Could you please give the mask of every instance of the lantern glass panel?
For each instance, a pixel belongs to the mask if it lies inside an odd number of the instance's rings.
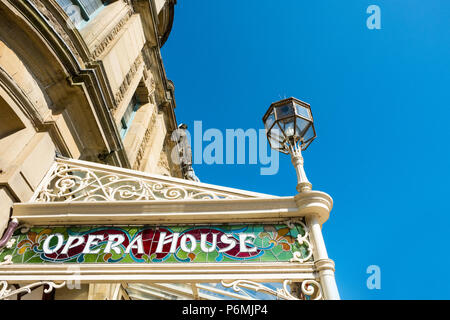
[[[304,134],[304,139],[302,139],[306,142],[310,140],[314,137],[315,133],[314,132],[313,126],[311,125],[306,132],[305,136]]]
[[[298,137],[302,137],[305,133],[305,131],[310,124],[310,122],[303,119],[299,117],[297,117],[296,120],[296,125],[297,135]]]
[[[273,127],[271,131],[270,132],[270,136],[275,139],[281,142],[283,142],[285,138],[284,137],[283,133],[280,129],[278,123],[276,123]]]
[[[299,115],[307,119],[312,119],[311,117],[310,110],[307,108],[303,106],[296,104],[295,103],[296,113]]]
[[[295,118],[289,118],[279,121],[279,124],[281,128],[282,128],[284,133],[287,138],[292,137],[295,135]]]
[[[294,116],[294,111],[293,107],[290,103],[288,104],[279,106],[275,108],[276,116],[277,120],[288,117],[293,116]]]
[[[269,132],[270,129],[275,121],[275,116],[273,110],[270,115],[267,118],[265,122],[266,131]]]
[[[274,138],[271,136],[269,136],[269,140],[271,148],[276,149],[281,149],[282,147],[282,143],[278,140]]]
[[[302,148],[302,151],[306,150],[309,146],[313,140],[310,140],[310,141],[303,144],[301,148]]]

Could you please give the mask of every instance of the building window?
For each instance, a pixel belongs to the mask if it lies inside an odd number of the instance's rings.
[[[103,6],[103,4],[101,0],[79,0],[75,2],[78,2],[79,4],[89,17],[91,17],[97,10]]]
[[[56,0],[60,6],[67,14],[76,27],[79,29],[83,28],[87,23],[90,20],[101,10],[108,1],[96,0]]]
[[[121,120],[121,126],[120,130],[121,138],[124,139],[130,128],[136,114],[140,106],[140,105],[135,95],[133,97],[128,106]]]

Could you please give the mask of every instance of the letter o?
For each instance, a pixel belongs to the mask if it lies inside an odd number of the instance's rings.
[[[186,252],[192,252],[196,249],[197,243],[197,242],[194,236],[189,234],[186,234],[182,236],[180,245],[182,250]],[[187,241],[188,237],[191,243],[191,247],[190,250],[187,246]]]
[[[44,241],[43,248],[45,254],[51,254],[56,252],[62,247],[64,243],[64,239],[63,235],[58,233],[59,234],[55,234],[51,235]],[[56,246],[52,249],[50,247],[50,241],[56,236],[58,240],[58,241]]]

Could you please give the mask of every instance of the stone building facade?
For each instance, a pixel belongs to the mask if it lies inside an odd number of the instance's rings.
[[[89,0],[0,0],[0,235],[4,233],[10,217],[13,203],[28,201],[57,156],[103,163],[153,173],[177,177],[183,177],[182,168],[171,161],[171,152],[175,145],[170,136],[177,127],[175,112],[174,84],[166,77],[160,51],[170,33],[174,16],[175,0],[119,0],[111,1]],[[107,295],[110,285],[92,285],[89,298],[104,299]],[[87,299],[88,290],[67,291]]]
[[[170,34],[174,13],[175,0],[121,0],[111,1],[89,0],[78,1],[64,0],[1,0],[0,6],[0,235],[5,230],[13,203],[28,201],[57,154],[64,157],[108,164],[153,173],[182,178],[181,167],[171,162],[171,152],[174,146],[169,136],[177,128],[173,82],[167,79],[159,50]]]

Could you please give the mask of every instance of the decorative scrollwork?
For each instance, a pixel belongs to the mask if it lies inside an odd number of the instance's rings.
[[[201,187],[193,186],[192,187],[169,182],[154,180],[151,178],[144,179],[119,173],[112,173],[99,169],[95,169],[64,163],[57,163],[56,167],[51,175],[44,184],[37,192],[34,201],[41,202],[106,201],[149,200],[176,200],[199,199],[226,199],[239,198],[238,196],[209,190]]]
[[[0,266],[7,265],[8,265],[12,264],[12,260],[13,256],[11,255],[7,255],[4,257],[4,261],[2,262],[0,262]]]
[[[290,229],[294,229],[295,228],[295,224],[294,221],[290,220],[288,220],[287,222],[286,220],[286,224]]]
[[[7,243],[5,247],[8,249],[11,249],[15,243],[16,241],[17,240],[13,238],[11,239],[7,242]]]
[[[28,285],[22,287],[16,290],[8,289],[9,286],[7,281],[0,281],[0,300],[4,300],[15,295],[22,293],[31,293],[32,289],[43,285],[47,286],[47,288],[44,288],[44,293],[49,293],[53,291],[54,289],[58,289],[64,287],[66,283],[62,282],[61,284],[57,284],[53,282],[46,281],[38,282]]]
[[[25,234],[29,232],[32,226],[27,224],[22,224],[24,225],[20,225],[18,228],[22,234]]]
[[[321,300],[323,296],[322,295],[322,290],[320,285],[318,281],[312,280],[305,280],[302,282],[289,282],[291,290],[291,294],[298,297],[302,300]],[[285,281],[284,285],[284,289],[287,290],[287,284]]]
[[[301,285],[301,289],[303,294],[310,297],[313,300],[321,300],[322,298],[322,290],[320,285],[318,281],[312,280],[304,280]]]
[[[313,280],[304,280],[299,286],[300,292],[297,292],[298,297],[294,296],[291,292],[296,291],[288,288],[294,283],[290,280],[285,280],[283,283],[282,288],[274,290],[260,283],[255,282],[248,280],[237,280],[229,283],[222,281],[222,285],[227,288],[232,288],[235,292],[239,292],[244,291],[241,289],[248,289],[257,292],[265,293],[277,297],[277,299],[292,300],[318,300],[322,299],[322,290],[320,285],[317,281]]]
[[[299,251],[293,252],[293,257],[290,262],[298,262],[302,263],[307,261],[311,259],[313,254],[313,250],[312,245],[308,239],[309,239],[309,230],[307,226],[301,221],[299,220],[300,221],[295,221],[295,223],[301,225],[304,231],[304,235],[298,234],[297,239],[298,245],[302,245],[306,244],[307,252],[306,256],[300,252]],[[287,225],[290,229],[295,228],[295,224],[293,222],[289,221],[288,220]]]
[[[291,295],[287,289],[287,285],[288,279],[283,285],[283,289],[274,290],[260,283],[255,282],[248,280],[237,280],[229,283],[222,281],[222,285],[227,288],[232,288],[235,292],[239,292],[243,291],[242,288],[249,289],[253,291],[258,292],[269,294],[274,296],[279,299],[290,300],[299,300],[299,299]]]

